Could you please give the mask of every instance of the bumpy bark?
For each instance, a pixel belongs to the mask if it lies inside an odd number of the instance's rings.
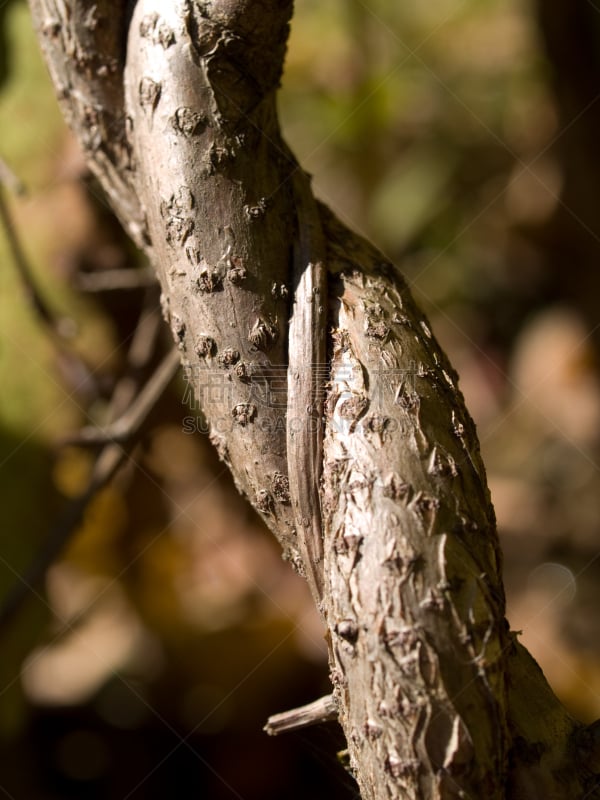
[[[324,207],[314,204],[307,181],[281,139],[273,102],[282,67],[292,0],[138,0],[130,14],[115,10],[113,2],[30,1],[61,104],[126,228],[147,253],[162,283],[164,312],[220,454],[229,465],[239,487],[262,514],[296,568],[307,575],[329,631],[332,683],[355,774],[364,798],[575,798],[595,789],[595,731],[581,731],[554,698],[537,666],[515,641],[506,624],[495,524],[474,428],[457,387],[457,378],[397,272],[375,249],[342,226]],[[323,372],[326,338],[328,371]]]

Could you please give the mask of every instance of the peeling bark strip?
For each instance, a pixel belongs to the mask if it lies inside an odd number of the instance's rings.
[[[323,399],[326,365],[327,290],[326,275],[326,247],[319,213],[306,176],[298,171],[292,177],[298,222],[298,234],[294,252],[294,303],[290,325],[288,346],[289,354],[287,428],[287,448],[292,500],[297,528],[300,532],[299,542],[307,576],[313,595],[321,607],[324,586],[321,511],[318,482],[322,472]]]
[[[451,798],[531,800],[599,797],[598,730],[579,727],[557,702],[537,666],[506,628],[495,523],[474,426],[465,408],[454,373],[396,271],[377,252],[313,201],[308,182],[280,138],[273,99],[282,67],[292,0],[138,0],[130,17],[110,0],[30,0],[40,40],[64,111],[126,229],[148,255],[162,284],[162,309],[216,445],[236,481],[278,537],[285,554],[308,579],[328,628],[333,696],[363,800],[447,800]],[[327,382],[321,421],[319,376]]]

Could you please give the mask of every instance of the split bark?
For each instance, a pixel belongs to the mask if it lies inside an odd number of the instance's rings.
[[[554,798],[598,796],[596,729],[579,726],[560,706],[537,666],[506,626],[495,522],[474,427],[457,386],[457,378],[395,268],[312,198],[307,180],[280,137],[274,97],[281,73],[292,0],[140,0],[125,10],[106,0],[30,0],[36,26],[62,108],[125,228],[147,254],[161,281],[163,308],[187,374],[211,426],[211,438],[242,491],[263,516],[295,567],[307,577],[328,629],[332,681],[339,719],[347,738],[351,764],[365,800],[389,798]]]

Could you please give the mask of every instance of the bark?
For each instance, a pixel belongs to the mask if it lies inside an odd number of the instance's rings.
[[[275,108],[292,0],[140,0],[127,12],[106,1],[31,0],[33,15],[61,105],[125,227],[150,258],[161,283],[163,308],[188,378],[211,425],[211,437],[238,484],[281,542],[284,554],[308,579],[328,630],[333,695],[362,798],[568,798],[596,796],[596,729],[579,726],[560,706],[539,669],[506,626],[495,522],[474,427],[457,386],[457,378],[396,269],[312,198],[308,181],[281,139]]]

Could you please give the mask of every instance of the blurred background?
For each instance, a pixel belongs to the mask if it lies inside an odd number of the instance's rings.
[[[584,722],[600,717],[600,436],[600,158],[600,8],[590,0],[404,0],[298,0],[280,106],[286,136],[325,202],[401,267],[459,374],[467,404],[478,426],[504,552],[508,616],[566,706]],[[334,724],[272,740],[260,731],[269,714],[310,701],[328,691],[324,635],[305,586],[281,560],[276,543],[237,493],[204,435],[183,432],[184,386],[176,381],[157,406],[126,465],[89,505],[78,533],[0,635],[0,790],[14,799],[207,797],[252,799],[357,796],[336,754],[344,745]],[[0,594],[6,598],[72,501],[87,487],[96,450],[68,441],[82,425],[107,422],[147,378],[170,343],[156,315],[157,293],[140,258],[126,241],[60,117],[23,0],[0,1],[0,495],[1,501]]]

